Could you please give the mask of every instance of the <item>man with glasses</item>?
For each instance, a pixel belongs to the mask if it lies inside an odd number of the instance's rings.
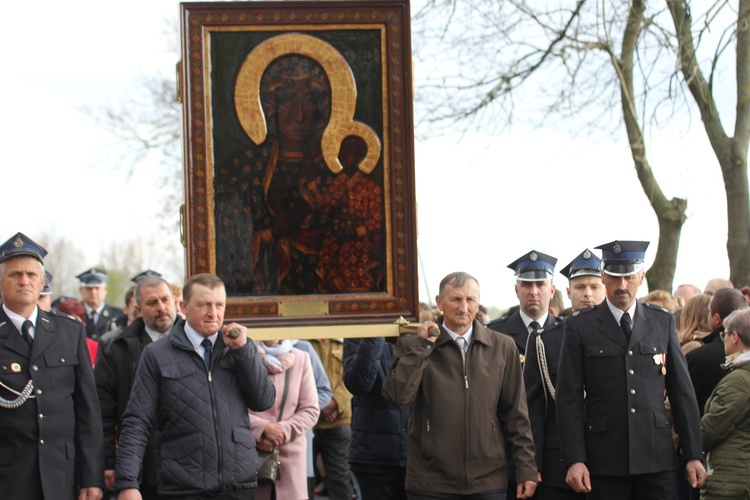
[[[708,323],[713,332],[701,340],[704,345],[690,352],[686,356],[688,368],[698,404],[700,414],[703,415],[705,404],[713,390],[727,372],[721,367],[725,360],[724,345],[720,338],[720,334],[724,331],[723,321],[734,311],[746,308],[747,304],[741,292],[733,288],[720,288],[714,292],[709,305]]]
[[[702,453],[698,407],[677,335],[673,316],[661,307],[638,302],[636,294],[645,277],[644,262],[648,241],[614,241],[596,248],[602,249],[603,261],[602,281],[606,290],[606,300],[597,306],[574,312],[565,323],[557,386],[557,415],[563,458],[568,470],[566,481],[576,492],[586,492],[589,499],[624,500],[639,499],[668,500],[676,498],[674,472],[678,464],[671,433],[672,422],[665,409],[665,396],[669,397],[676,430],[679,434],[689,482],[694,487],[702,485],[707,475],[701,461]]]

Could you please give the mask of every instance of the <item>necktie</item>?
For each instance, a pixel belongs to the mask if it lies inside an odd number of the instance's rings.
[[[625,336],[627,342],[629,342],[632,333],[631,320],[629,313],[625,312],[622,317],[620,322],[620,326]]]
[[[201,345],[204,349],[203,357],[207,367],[210,369],[211,364],[212,348],[212,344],[210,340],[206,338],[201,343]]]
[[[91,337],[93,334],[95,330],[95,324],[96,326],[95,319],[95,315],[96,315],[95,311],[92,311],[90,315],[88,320],[86,322],[86,326],[87,336]]]
[[[33,338],[31,336],[30,332],[30,328],[33,327],[33,323],[29,320],[25,320],[23,324],[22,325],[22,333],[25,340],[29,346],[31,346],[33,342]]]
[[[462,336],[458,336],[455,341],[459,348],[463,359],[465,360],[465,345],[466,341],[465,340]]]
[[[531,332],[529,333],[536,333],[541,327],[541,325],[536,321],[532,321],[529,325],[530,329],[531,327]]]

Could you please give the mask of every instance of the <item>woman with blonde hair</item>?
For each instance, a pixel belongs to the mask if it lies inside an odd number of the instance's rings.
[[[703,339],[710,334],[712,330],[708,323],[710,296],[703,294],[699,294],[689,299],[682,310],[681,317],[681,327],[679,333],[679,338],[683,353],[685,354],[703,345]]]

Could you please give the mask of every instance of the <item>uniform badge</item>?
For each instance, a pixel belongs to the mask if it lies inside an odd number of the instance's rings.
[[[592,256],[591,252],[588,249],[584,251],[583,255],[584,259],[590,259]]]
[[[103,316],[105,317],[109,317],[110,315],[109,311],[105,309],[102,313]]]
[[[519,354],[519,356],[521,364],[524,364],[525,360],[525,355],[521,354]]]
[[[662,375],[666,375],[666,368],[665,364],[666,360],[666,354],[654,354],[653,358],[655,365],[660,366]]]
[[[21,367],[19,363],[12,363],[11,366],[11,371],[15,373],[19,373],[21,371]]]
[[[615,243],[613,247],[613,251],[615,254],[619,254],[622,250],[622,248],[620,244],[619,243]]]
[[[19,236],[14,240],[13,245],[15,248],[19,248],[23,247],[24,243],[22,239]]]
[[[536,252],[532,252],[529,257],[531,261],[536,261],[538,260],[538,256]]]

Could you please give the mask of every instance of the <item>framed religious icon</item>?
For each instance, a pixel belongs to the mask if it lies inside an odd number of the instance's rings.
[[[182,3],[182,98],[184,107],[186,204],[183,211],[188,273],[210,272],[219,276],[227,286],[227,319],[267,326],[386,323],[401,317],[411,321],[418,317],[411,60],[408,0],[388,1],[322,1]]]

